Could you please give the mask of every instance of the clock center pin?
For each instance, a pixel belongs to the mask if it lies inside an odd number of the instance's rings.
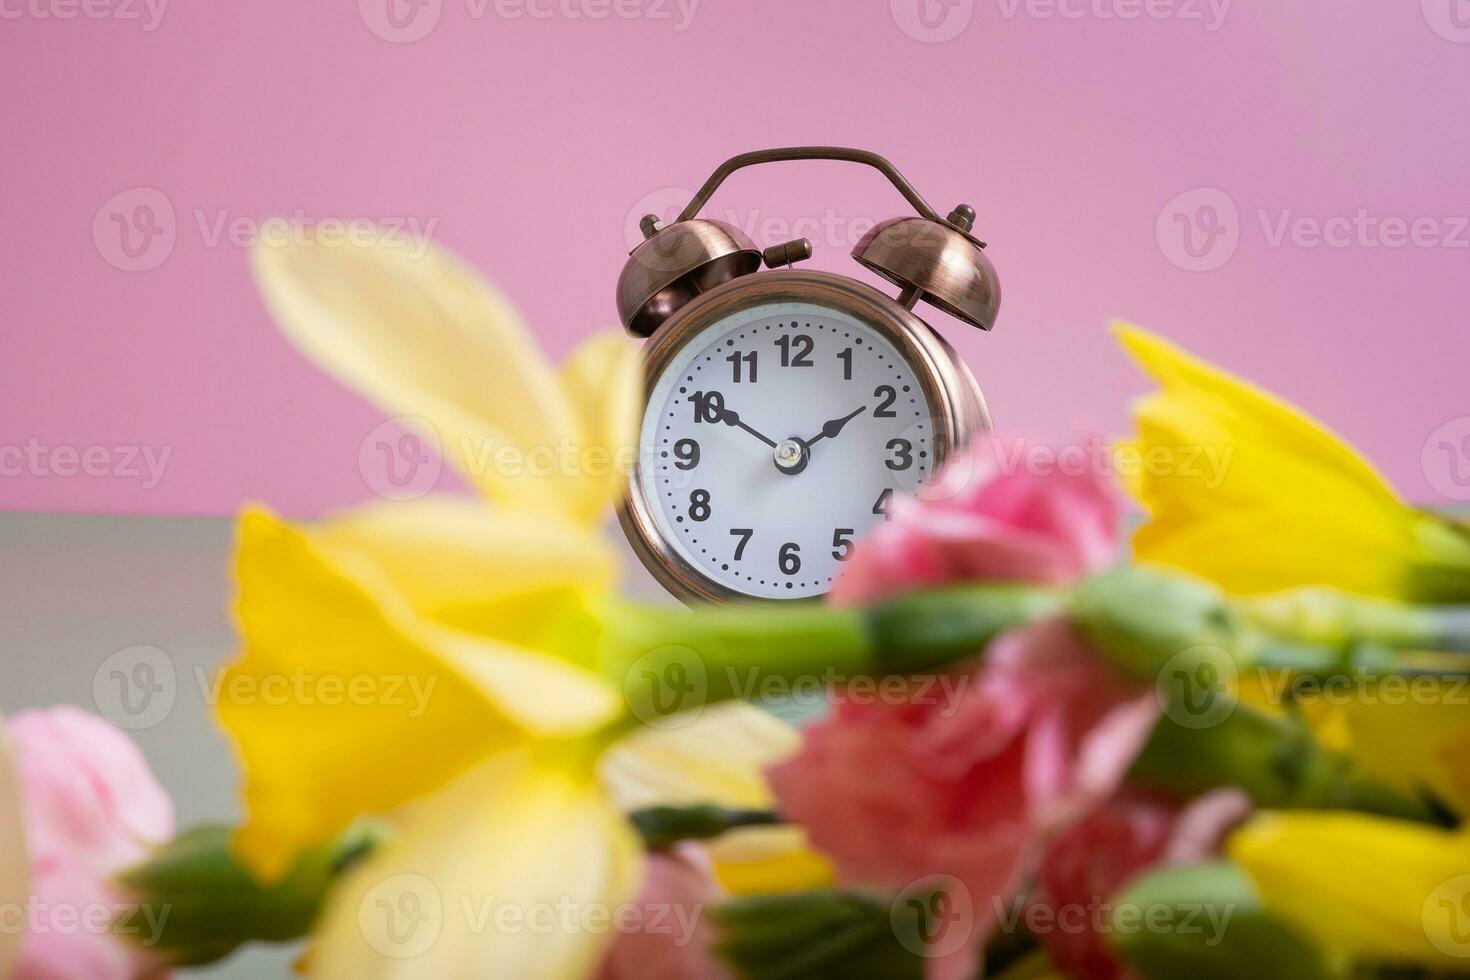
[[[774,450],[774,460],[777,467],[780,471],[788,475],[794,475],[804,470],[807,466],[809,451],[805,443],[797,438],[789,438],[778,443]]]

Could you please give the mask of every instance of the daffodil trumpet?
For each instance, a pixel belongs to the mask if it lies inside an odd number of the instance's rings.
[[[1118,448],[1133,458],[1154,461],[1126,482],[1149,519],[1133,538],[1137,558],[1192,571],[1239,595],[1262,595],[1300,586],[1327,585],[1353,593],[1422,602],[1452,603],[1470,601],[1470,530],[1461,522],[1408,505],[1358,451],[1295,406],[1143,329],[1121,323],[1114,326],[1121,343],[1160,388],[1135,402],[1136,438]],[[1202,454],[1221,461],[1219,470],[1208,474],[1190,463]]]

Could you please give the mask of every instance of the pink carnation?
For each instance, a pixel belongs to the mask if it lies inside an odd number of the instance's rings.
[[[111,880],[112,874],[144,860],[155,846],[171,838],[174,827],[173,805],[153,776],[138,748],[124,733],[102,719],[70,706],[18,713],[6,722],[21,789],[24,828],[31,865],[31,886],[17,976],[32,980],[127,980],[159,972],[163,958],[139,944],[111,933],[105,922],[128,902]]]
[[[617,935],[602,965],[598,980],[685,980],[690,977],[705,980],[727,980],[731,974],[713,952],[714,926],[707,912],[726,897],[714,874],[706,852],[698,844],[684,843],[669,852],[650,855],[646,868],[646,878],[639,903],[643,914],[637,928]]]
[[[781,812],[805,826],[814,845],[833,859],[844,882],[898,888],[931,874],[946,874],[962,882],[975,915],[969,958],[994,926],[996,902],[1011,895],[1034,864],[1048,836],[1112,794],[1153,726],[1158,708],[1151,688],[1124,680],[1062,621],[1050,619],[1007,634],[992,643],[982,667],[965,676],[956,700],[932,697],[921,703],[838,702],[832,715],[808,728],[802,751],[769,773]]]
[[[1105,935],[1112,900],[1147,869],[1157,865],[1194,863],[1217,855],[1224,835],[1249,814],[1250,802],[1238,789],[1222,789],[1203,795],[1187,805],[1127,789],[1051,841],[1042,857],[1032,902],[1046,908],[1051,927],[1036,933],[1058,969],[1075,980],[1120,980],[1131,975],[1114,955]]]
[[[985,579],[1064,582],[1109,565],[1116,557],[1122,503],[1110,480],[1086,465],[1085,454],[1077,453],[1080,465],[1028,466],[1023,443],[987,439],[945,465],[937,480],[917,497],[897,496],[890,505],[890,519],[860,540],[832,591],[833,601],[857,604],[904,590],[956,581]]]

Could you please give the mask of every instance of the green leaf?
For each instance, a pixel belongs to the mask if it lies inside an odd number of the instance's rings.
[[[1318,948],[1266,912],[1248,877],[1231,863],[1221,862],[1160,870],[1140,879],[1116,898],[1109,939],[1114,949],[1149,980],[1174,980],[1183,976],[1196,980],[1260,980],[1264,977],[1288,977],[1294,980],[1324,980],[1329,975]]]
[[[894,930],[890,900],[859,892],[812,891],[782,895],[741,897],[716,908],[714,918],[722,936],[715,949],[746,980],[828,980],[837,976],[854,980],[923,980],[925,959],[901,943]]]
[[[1202,714],[1184,700],[1197,697],[1198,691],[1171,691],[1154,731],[1128,774],[1131,781],[1185,799],[1222,786],[1234,786],[1245,792],[1258,808],[1358,809],[1387,816],[1437,822],[1436,812],[1422,799],[1405,796],[1364,775],[1348,756],[1323,748],[1300,716],[1290,713],[1275,716],[1218,691],[1214,696],[1222,699]],[[1193,719],[1206,718],[1209,723],[1200,727]]]
[[[629,818],[642,837],[646,847],[651,850],[663,850],[682,840],[713,838],[735,828],[778,824],[783,821],[775,812],[766,810],[738,810],[711,804],[689,806],[656,806],[636,810],[629,814]]]
[[[136,908],[121,919],[136,932],[134,938],[166,953],[176,965],[195,965],[214,962],[248,941],[282,942],[297,938],[307,933],[333,881],[347,866],[369,853],[379,841],[379,830],[367,825],[349,831],[340,838],[302,854],[283,881],[263,887],[234,857],[230,844],[235,829],[225,825],[205,825],[180,834],[147,861],[118,875],[116,880],[136,898]],[[152,934],[148,924],[157,923],[158,934]]]

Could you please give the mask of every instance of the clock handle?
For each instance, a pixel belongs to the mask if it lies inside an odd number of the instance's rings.
[[[721,184],[734,172],[747,167],[766,163],[801,160],[827,160],[853,162],[873,167],[886,177],[923,218],[937,222],[943,220],[919,193],[887,159],[873,152],[853,148],[832,146],[800,146],[757,150],[737,155],[725,161],[707,180],[676,220],[682,222],[694,218]]]

